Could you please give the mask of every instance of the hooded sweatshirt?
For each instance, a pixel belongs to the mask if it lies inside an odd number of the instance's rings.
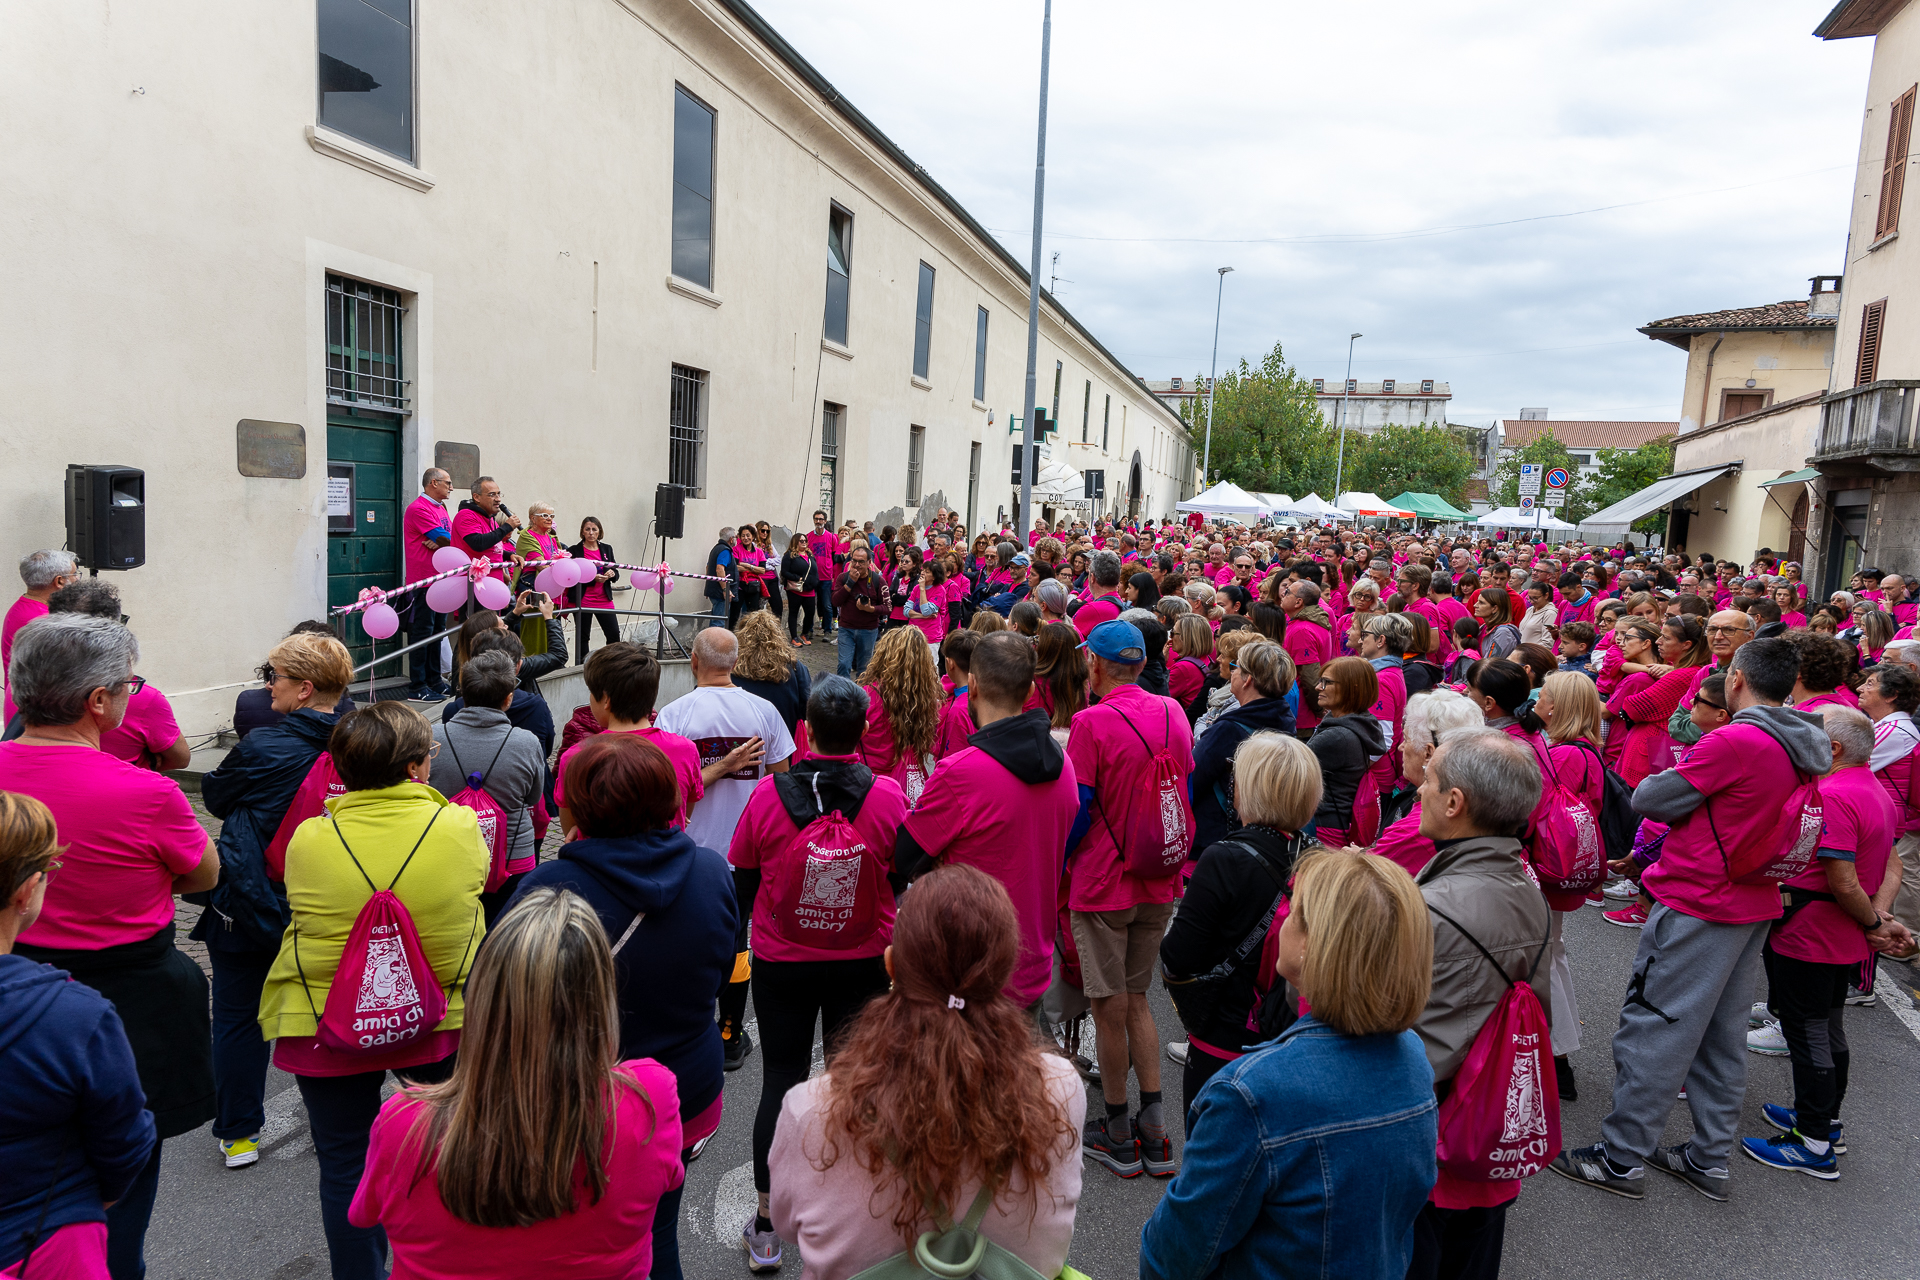
[[[1742,924],[1779,918],[1781,909],[1777,884],[1735,885],[1727,877],[1725,849],[1770,836],[1786,802],[1806,775],[1824,776],[1831,768],[1831,741],[1819,716],[1783,706],[1761,705],[1741,709],[1727,726],[1707,734],[1671,769],[1648,777],[1635,788],[1633,806],[1638,814],[1672,826],[1659,859],[1646,873],[1642,885],[1655,900],[1673,909],[1713,923]]]
[[[146,1164],[157,1139],[124,1030],[112,1004],[90,987],[71,981],[66,972],[16,955],[0,955],[0,1072],[7,1084],[0,1092],[0,1267],[10,1267],[24,1256],[26,1238],[45,1212],[41,1241],[64,1225],[106,1222],[104,1203],[121,1198]]]
[[[594,908],[611,944],[619,941],[640,911],[646,914],[615,957],[621,1025],[620,1060],[652,1057],[676,1073],[683,1120],[699,1116],[719,1098],[723,1076],[721,1039],[715,1017],[715,996],[734,965],[737,915],[733,877],[723,857],[695,845],[683,830],[656,829],[625,837],[580,839],[564,845],[556,858],[526,874],[507,909],[538,888],[565,889],[580,895]]]
[[[1242,743],[1256,732],[1273,731],[1291,736],[1295,730],[1295,715],[1284,697],[1266,697],[1226,709],[1196,742],[1194,771],[1190,776],[1190,797],[1197,827],[1190,857],[1196,860],[1207,847],[1241,825],[1232,807],[1233,758]]]
[[[1359,712],[1325,719],[1308,744],[1320,762],[1323,779],[1323,797],[1314,817],[1316,826],[1345,831],[1353,826],[1353,810],[1362,775],[1372,760],[1386,753],[1386,743],[1378,720],[1369,713]]]

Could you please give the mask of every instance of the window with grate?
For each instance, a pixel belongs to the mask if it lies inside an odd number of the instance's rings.
[[[988,309],[980,306],[977,310],[976,346],[976,364],[974,373],[973,400],[985,402],[989,318]]]
[[[714,175],[715,111],[676,84],[675,90],[672,189],[672,275],[711,290]]]
[[[929,378],[931,329],[933,312],[934,268],[923,261],[919,265],[913,364],[913,374],[923,379]]]
[[[410,162],[414,160],[414,32],[412,0],[317,0],[318,124]]]
[[[837,527],[837,472],[840,426],[843,406],[827,402],[823,406],[821,440],[819,509],[826,511],[829,529]]]
[[[1861,329],[1856,366],[1856,386],[1874,382],[1877,378],[1877,363],[1882,337],[1886,298],[1868,304],[1863,308]]]
[[[707,372],[677,364],[671,368],[669,430],[669,468],[668,483],[685,487],[687,497],[704,498],[705,426]]]
[[[332,403],[369,406],[403,413],[410,411],[402,349],[405,308],[397,291],[329,274],[326,284],[327,356],[327,399]]]
[[[1911,144],[1916,91],[1920,86],[1914,86],[1897,98],[1891,106],[1887,147],[1884,159],[1874,238],[1877,240],[1898,230],[1906,168]]]
[[[828,265],[824,335],[829,340],[844,346],[848,343],[848,309],[850,286],[850,251],[852,215],[836,205],[829,208]]]
[[[925,429],[922,425],[910,425],[906,504],[915,506],[919,504],[922,491],[922,476]]]

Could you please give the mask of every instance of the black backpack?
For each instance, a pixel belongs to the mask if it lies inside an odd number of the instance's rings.
[[[1597,816],[1603,845],[1608,860],[1618,860],[1629,856],[1640,819],[1631,806],[1634,788],[1617,773],[1607,768],[1599,751],[1584,739],[1576,739],[1572,744],[1590,752],[1601,766],[1604,777],[1602,804]]]

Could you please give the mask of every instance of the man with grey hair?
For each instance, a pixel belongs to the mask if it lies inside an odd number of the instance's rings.
[[[418,581],[433,574],[432,559],[438,549],[451,544],[451,522],[444,505],[454,488],[448,471],[433,466],[422,474],[422,491],[408,506],[402,516],[403,567],[406,582]],[[409,653],[409,700],[431,703],[442,702],[450,695],[440,667],[440,645],[427,644]],[[426,590],[416,590],[404,604],[409,644],[419,644],[443,630],[443,618],[426,603]]]
[[[1849,1052],[1842,1021],[1849,990],[1875,951],[1905,945],[1908,931],[1885,915],[1900,886],[1900,863],[1890,855],[1901,817],[1887,791],[1872,774],[1873,724],[1861,710],[1829,703],[1818,710],[1831,743],[1832,769],[1821,781],[1822,821],[1816,864],[1782,886],[1784,916],[1772,928],[1763,952],[1769,992],[1767,1007],[1779,1022],[1767,1022],[1748,1034],[1749,1050],[1791,1057],[1794,1105],[1763,1104],[1761,1112],[1778,1136],[1743,1139],[1742,1150],[1759,1163],[1832,1181],[1840,1177],[1836,1155],[1846,1147],[1839,1117],[1846,1090]]]
[[[99,751],[101,735],[119,725],[138,680],[133,674],[139,645],[117,620],[62,613],[37,620],[20,632],[11,663],[14,691],[28,728],[20,739],[0,744],[0,789],[31,797],[51,810],[62,845],[63,871],[45,891],[43,908],[12,948],[21,957],[63,970],[113,1003],[126,1036],[158,1137],[144,1165],[106,1213],[108,1255],[120,1275],[139,1272],[143,1241],[156,1197],[164,1139],[194,1130],[215,1117],[208,979],[174,944],[175,894],[211,890],[219,880],[220,860],[176,782]]]
[[[5,675],[10,666],[14,637],[21,628],[48,612],[48,601],[55,591],[77,579],[79,575],[77,559],[68,551],[56,549],[44,549],[23,555],[19,563],[19,571],[26,589],[7,611],[0,626],[0,677],[7,680],[1,723],[12,720],[16,710],[10,678]]]
[[[1550,1020],[1551,976],[1544,959],[1552,920],[1544,898],[1524,867],[1519,835],[1539,800],[1543,783],[1535,756],[1515,739],[1492,728],[1472,727],[1445,731],[1427,762],[1420,790],[1420,834],[1433,842],[1437,852],[1417,877],[1434,929],[1433,984],[1427,1005],[1414,1028],[1422,1039],[1438,1085],[1451,1081],[1511,984],[1528,982]],[[1456,1207],[1450,1194],[1469,1189],[1445,1177],[1416,1220],[1411,1275],[1496,1275],[1508,1208],[1519,1192],[1519,1177],[1534,1170],[1515,1169],[1513,1182],[1473,1185],[1480,1207]],[[1540,1069],[1531,1103],[1537,1113],[1511,1118],[1545,1130],[1543,1089],[1551,1088],[1550,1046],[1537,1046]]]
[[[1072,614],[1072,621],[1084,641],[1093,629],[1105,622],[1116,620],[1127,607],[1120,594],[1122,563],[1118,554],[1108,550],[1096,550],[1089,558],[1089,587],[1095,593]]]
[[[707,627],[725,626],[731,602],[735,596],[736,558],[739,550],[735,541],[736,531],[733,526],[722,526],[717,533],[715,546],[710,550],[704,571],[709,580],[704,584],[704,594],[710,602],[710,620]]]

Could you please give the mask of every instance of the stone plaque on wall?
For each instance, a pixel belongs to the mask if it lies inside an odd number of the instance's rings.
[[[448,472],[454,489],[458,491],[469,491],[473,483],[480,475],[480,453],[477,445],[459,443],[447,441],[436,441],[434,455],[434,466]]]
[[[244,477],[300,479],[306,475],[306,437],[302,424],[249,419],[239,421],[236,429],[238,470]]]

